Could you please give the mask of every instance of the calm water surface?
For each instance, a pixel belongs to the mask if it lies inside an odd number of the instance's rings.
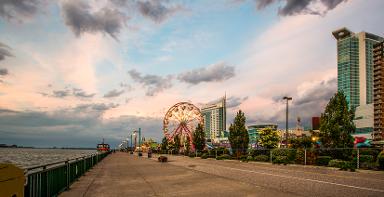
[[[46,164],[73,158],[85,156],[97,153],[97,150],[79,150],[57,149],[33,149],[11,148],[0,148],[0,163],[11,163],[15,164],[20,167],[24,168],[33,166]]]

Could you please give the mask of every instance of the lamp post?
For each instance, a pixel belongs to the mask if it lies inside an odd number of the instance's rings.
[[[285,100],[286,100],[286,128],[285,139],[285,143],[287,149],[288,146],[288,101],[293,99],[291,98],[293,97],[288,97],[286,96],[282,98]]]

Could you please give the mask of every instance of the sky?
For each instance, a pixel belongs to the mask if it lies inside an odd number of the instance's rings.
[[[295,128],[297,117],[301,118],[304,126],[311,126],[310,119],[314,116],[320,116],[329,100],[337,90],[336,42],[330,32],[345,27],[354,32],[364,31],[383,36],[384,1],[380,0],[219,0],[215,1],[191,0],[18,0],[0,0],[0,143],[44,147],[93,147],[103,138],[114,147],[129,136],[132,131],[140,127],[144,137],[160,141],[162,137],[162,121],[166,111],[174,104],[185,100],[199,106],[227,95],[227,124],[231,123],[238,109],[244,111],[248,124],[277,123],[281,129],[285,128],[285,104],[281,97],[291,96],[289,126]]]

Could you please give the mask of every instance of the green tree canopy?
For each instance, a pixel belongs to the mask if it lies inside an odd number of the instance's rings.
[[[248,132],[245,126],[246,118],[244,114],[241,110],[239,110],[234,120],[233,124],[230,125],[229,130],[229,139],[231,146],[232,150],[235,152],[237,157],[241,154],[245,154],[246,153],[248,148],[249,138]]]
[[[280,140],[280,138],[277,130],[275,130],[271,128],[264,128],[259,131],[259,137],[258,144],[262,147],[268,149],[272,149],[277,147]]]
[[[353,122],[354,116],[354,111],[348,109],[348,104],[345,96],[343,92],[338,92],[332,97],[326,107],[325,112],[321,114],[320,125],[320,134],[319,132],[320,141],[324,147],[333,148],[342,148],[353,147],[353,138],[350,134],[355,131],[355,126]]]
[[[161,146],[161,150],[163,151],[167,151],[168,149],[168,140],[165,136],[162,140]]]
[[[174,147],[175,153],[179,153],[179,152],[181,145],[180,135],[179,134],[175,136],[174,139],[174,145],[175,143]]]
[[[203,130],[203,126],[200,124],[198,124],[196,128],[194,133],[193,134],[193,145],[194,145],[196,150],[198,151],[202,151],[204,149],[205,145],[205,134]]]

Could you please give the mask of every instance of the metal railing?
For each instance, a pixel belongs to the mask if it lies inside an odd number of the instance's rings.
[[[52,196],[56,196],[60,193],[68,189],[70,185],[91,168],[94,166],[109,154],[111,152],[106,152],[104,153],[81,157],[69,160],[31,167],[25,169],[26,179],[26,183],[24,189],[24,196],[39,197]]]

